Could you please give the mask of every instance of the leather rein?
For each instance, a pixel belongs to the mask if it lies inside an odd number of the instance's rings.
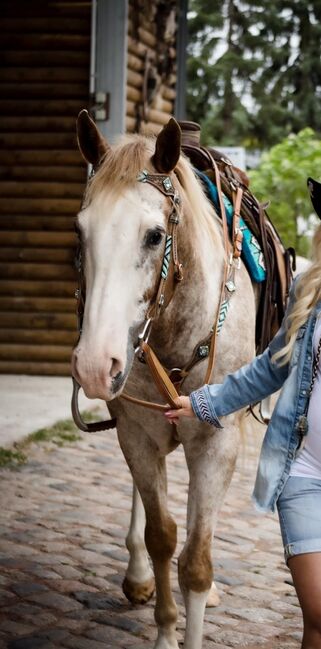
[[[233,193],[234,211],[232,233],[232,241],[230,245],[226,214],[221,187],[219,168],[211,155],[207,151],[210,167],[214,170],[221,215],[225,256],[220,298],[213,326],[208,336],[197,344],[190,359],[183,368],[174,368],[170,370],[165,369],[148,343],[153,323],[164,311],[173,297],[177,283],[183,281],[183,268],[178,258],[177,237],[177,227],[181,219],[181,199],[173,184],[171,176],[142,170],[136,179],[140,182],[147,183],[153,186],[167,198],[169,205],[163,262],[157,290],[149,308],[135,348],[135,354],[140,361],[147,364],[159,393],[165,400],[167,405],[142,400],[123,392],[120,397],[130,402],[159,411],[166,411],[170,405],[174,410],[179,408],[176,402],[181,386],[193,367],[207,357],[208,361],[204,383],[208,383],[214,367],[218,335],[222,329],[227,313],[231,296],[235,290],[235,269],[240,267],[240,258],[242,250],[242,232],[239,227],[240,213],[243,192],[240,186],[235,186]],[[73,419],[80,430],[92,433],[116,427],[116,418],[98,422],[85,422],[80,413],[78,403],[78,394],[81,387],[73,376],[73,390],[71,407]],[[80,248],[75,264],[79,274],[79,285],[75,294],[77,298],[78,329],[81,334],[85,302],[85,285],[82,266],[81,252]]]

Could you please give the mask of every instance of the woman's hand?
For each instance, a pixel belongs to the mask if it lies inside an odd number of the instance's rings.
[[[190,398],[186,396],[181,396],[175,400],[180,409],[169,410],[165,412],[165,416],[169,422],[169,423],[173,423],[177,424],[181,418],[186,417],[193,418],[197,418],[192,408]]]

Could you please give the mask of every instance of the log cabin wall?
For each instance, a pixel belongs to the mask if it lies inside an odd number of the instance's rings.
[[[74,295],[76,280],[73,264],[74,242],[73,219],[79,208],[80,199],[86,179],[86,167],[82,162],[77,147],[75,133],[75,119],[80,109],[88,105],[90,52],[91,1],[43,0],[2,0],[0,24],[1,33],[0,44],[2,63],[0,75],[0,239],[0,373],[50,374],[69,375],[71,348],[76,338],[75,300]]]
[[[2,0],[0,22],[0,50],[2,61],[0,79],[0,373],[52,375],[69,375],[71,350],[77,338],[76,306],[74,295],[78,280],[73,265],[75,246],[74,222],[88,173],[78,151],[75,133],[75,121],[78,111],[89,104],[90,71],[91,56],[96,57],[96,80],[90,82],[95,104],[95,91],[102,91],[112,98],[111,107],[118,96],[113,75],[116,57],[125,52],[123,80],[117,76],[118,90],[123,82],[122,122],[128,132],[158,132],[174,111],[176,71],[177,1],[170,0],[122,0],[125,28],[116,30],[121,8],[118,1],[116,16],[114,0],[97,0],[98,15],[96,31],[97,43],[91,43],[91,22],[92,0]],[[99,127],[112,135],[119,127],[120,121],[113,121],[111,113],[107,121],[98,122]],[[110,47],[115,48],[112,56],[107,57],[112,68],[106,70],[106,53]]]
[[[174,113],[174,106],[176,94],[176,50],[177,30],[179,3],[175,0],[129,0],[128,39],[127,84],[126,128],[128,132],[136,132],[157,133]]]

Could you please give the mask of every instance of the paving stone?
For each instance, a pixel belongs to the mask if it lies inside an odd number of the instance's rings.
[[[8,632],[8,634],[16,636],[25,635],[29,635],[34,630],[34,626],[21,623],[9,619],[5,619],[0,622],[0,632]]]
[[[128,470],[121,455],[116,438],[102,433],[92,437],[83,435],[81,443],[58,449],[53,445],[32,445],[31,462],[20,469],[18,473],[0,470],[6,485],[6,502],[0,513],[0,590],[9,593],[0,612],[0,646],[23,640],[15,649],[109,649],[152,649],[155,643],[154,600],[143,606],[132,607],[124,597],[121,588],[128,559],[125,540],[129,525],[132,486]],[[296,596],[284,563],[277,520],[275,516],[261,516],[251,507],[250,498],[257,460],[257,448],[252,446],[243,464],[239,462],[221,513],[213,550],[215,574],[221,597],[221,606],[206,610],[204,626],[205,636],[202,649],[226,649],[230,647],[252,649],[299,649],[302,623]],[[168,457],[169,497],[170,508],[178,522],[178,545],[173,562],[172,581],[175,598],[179,605],[178,638],[181,647],[185,622],[183,600],[177,584],[177,558],[184,543],[188,476],[181,448]]]
[[[82,637],[74,636],[65,641],[63,641],[62,646],[72,649],[115,649],[115,644],[106,644],[106,642],[100,642],[93,639],[90,639],[86,637]]]
[[[110,613],[107,615],[93,615],[92,619],[96,621],[101,625],[105,625],[110,626],[124,630],[129,632],[135,634],[143,633],[145,627],[141,624],[124,615],[111,615]]]
[[[77,602],[63,595],[57,593],[53,591],[48,591],[40,594],[30,595],[26,598],[30,601],[40,605],[40,606],[47,607],[50,609],[56,609],[64,613],[70,611],[76,610],[81,608],[81,605]]]
[[[20,583],[11,585],[12,590],[18,595],[22,597],[26,597],[29,595],[36,593],[48,591],[48,588],[44,584],[34,583],[28,581]]]
[[[109,595],[92,593],[85,591],[75,592],[74,595],[75,599],[83,604],[90,609],[100,609],[117,610],[122,609],[123,605],[120,601],[113,597]]]
[[[86,637],[100,642],[112,644],[115,646],[131,646],[136,644],[137,640],[138,639],[118,628],[111,625],[106,626],[98,625],[95,628],[85,632]]]

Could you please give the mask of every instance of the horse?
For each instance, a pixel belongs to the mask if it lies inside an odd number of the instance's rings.
[[[223,418],[223,429],[189,418],[175,427],[156,409],[142,407],[140,400],[159,403],[159,393],[148,364],[137,353],[137,339],[146,343],[148,327],[149,344],[163,368],[183,368],[213,329],[213,318],[219,308],[225,267],[235,262],[227,260],[221,219],[217,216],[188,160],[181,152],[180,129],[173,117],[157,136],[127,135],[111,146],[101,134],[86,111],[81,111],[77,122],[78,144],[84,159],[93,166],[94,173],[87,185],[83,204],[77,218],[81,241],[84,279],[86,292],[80,339],[72,354],[72,375],[89,398],[102,398],[117,421],[118,440],[134,481],[133,511],[130,528],[126,541],[130,557],[122,589],[130,601],[143,603],[149,599],[156,587],[155,618],[158,635],[153,649],[179,649],[176,633],[177,609],[171,590],[170,567],[176,544],[176,524],[169,512],[167,498],[166,456],[181,444],[184,450],[189,476],[186,540],[178,561],[178,578],[186,609],[185,649],[202,649],[203,621],[207,601],[215,596],[211,548],[217,516],[233,473],[239,441],[240,411]],[[240,259],[227,314],[219,334],[214,368],[210,381],[221,382],[228,371],[232,372],[253,358],[255,350],[256,289]],[[181,394],[187,394],[204,384],[204,359],[200,354],[181,386]],[[164,288],[164,267],[170,276],[171,288]],[[168,225],[172,228],[172,250],[168,252]],[[151,572],[148,554],[154,567]],[[167,195],[166,185],[173,190]]]

